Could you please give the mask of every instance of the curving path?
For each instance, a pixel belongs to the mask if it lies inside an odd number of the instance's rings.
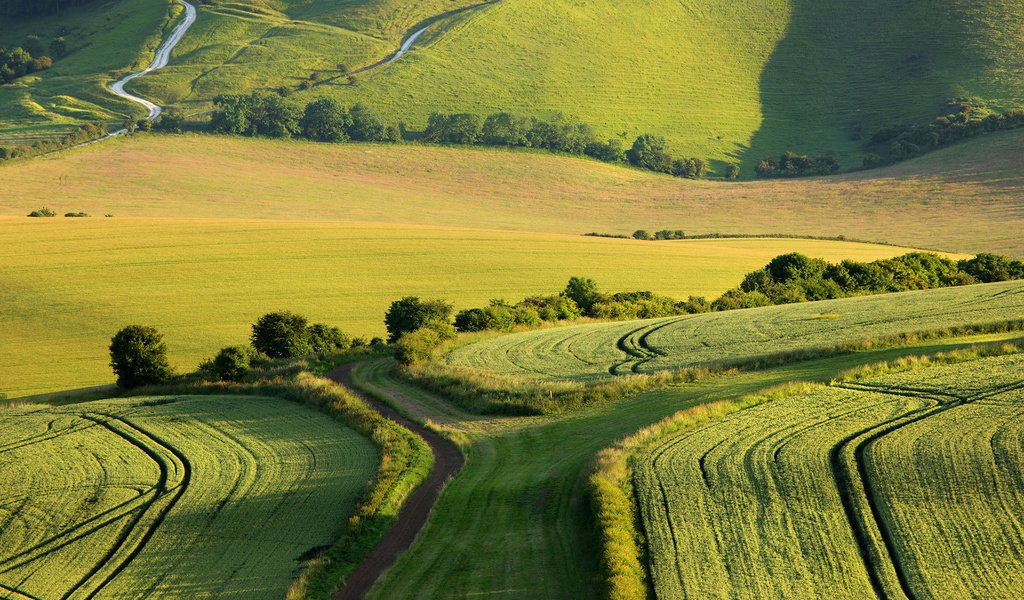
[[[185,8],[185,17],[172,31],[170,35],[161,45],[156,52],[153,60],[148,67],[142,71],[130,74],[108,86],[109,90],[116,95],[144,106],[149,112],[146,119],[151,121],[159,117],[163,109],[150,101],[125,91],[124,87],[127,83],[164,67],[168,64],[172,52],[182,39],[187,31],[195,22],[197,18],[197,12],[195,7],[185,0],[178,0]]]
[[[422,438],[430,447],[434,456],[434,465],[427,479],[409,495],[399,512],[397,520],[355,571],[347,578],[343,587],[333,596],[333,600],[355,600],[363,598],[378,580],[395,562],[400,554],[409,548],[425,525],[443,488],[461,470],[465,459],[456,446],[436,433],[402,416],[391,407],[360,392],[354,383],[353,370],[362,363],[350,363],[327,373],[326,377],[344,386],[359,396],[385,417],[403,426]]]

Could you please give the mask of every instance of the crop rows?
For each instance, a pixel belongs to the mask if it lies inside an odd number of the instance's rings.
[[[317,412],[284,401],[258,398],[184,397],[95,402],[60,408],[10,409],[0,425],[0,566],[0,596],[39,598],[85,598],[127,595],[152,597],[284,595],[300,555],[331,540],[374,469],[376,454],[370,442]]]
[[[1024,584],[1024,511],[1024,450],[1024,358],[1017,355],[845,383],[765,404],[669,437],[635,459],[635,487],[649,548],[651,573],[658,597],[747,598],[793,597],[898,598],[1009,597]]]
[[[871,296],[716,313],[640,321],[576,326],[503,336],[463,347],[447,356],[450,364],[499,373],[553,379],[595,380],[614,374],[644,373],[732,363],[784,353],[807,351],[908,332],[987,324],[1024,318],[1024,282],[1013,282]]]

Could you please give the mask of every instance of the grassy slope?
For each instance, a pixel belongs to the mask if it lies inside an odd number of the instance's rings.
[[[858,365],[913,354],[930,353],[963,345],[965,340],[946,340],[925,346],[842,356],[765,371],[711,379],[694,384],[657,391],[555,417],[485,419],[463,413],[438,398],[409,387],[388,374],[387,365],[372,365],[357,372],[369,389],[392,396],[392,400],[419,421],[429,420],[467,440],[468,463],[441,498],[429,526],[370,596],[378,598],[418,597],[603,598],[593,527],[586,498],[586,474],[596,452],[614,441],[687,406],[734,397],[793,380],[821,380]]]
[[[142,2],[118,0],[112,2],[98,2],[54,16],[0,22],[0,46],[17,46],[27,35],[36,34],[48,43],[63,27],[70,54],[56,62],[50,70],[20,78],[11,84],[0,86],[0,144],[14,144],[70,128],[76,123],[95,120],[116,121],[135,110],[134,105],[116,98],[105,89],[105,84],[114,80],[116,74],[130,67],[138,68],[149,62],[172,13],[180,13],[169,0],[150,0]]]
[[[206,396],[99,401],[54,408],[31,406],[3,410],[0,479],[4,493],[0,519],[0,583],[35,597],[57,597],[66,592],[111,550],[118,550],[80,592],[89,592],[123,561],[125,567],[102,590],[106,596],[189,597],[282,597],[292,581],[298,556],[333,539],[377,466],[377,451],[369,440],[327,416],[293,402],[259,397]],[[156,461],[164,461],[167,474],[166,489],[160,490],[160,467]],[[105,521],[111,522],[77,540],[71,537]],[[92,424],[87,415],[111,424],[112,430]],[[154,503],[140,512],[127,510],[149,500]],[[154,533],[147,542],[141,536],[151,526]],[[147,450],[132,445],[129,438],[139,441]],[[141,519],[133,528],[133,515]]]
[[[418,128],[433,109],[486,113],[503,109],[541,116],[562,110],[598,127],[602,134],[630,139],[642,131],[666,136],[677,153],[741,162],[749,175],[756,160],[790,149],[811,153],[835,153],[846,167],[860,166],[861,152],[854,135],[859,127],[869,134],[885,123],[930,120],[949,96],[978,95],[1001,105],[1021,103],[1023,47],[1018,36],[1024,13],[1015,0],[991,0],[982,4],[961,0],[943,0],[939,3],[871,1],[854,4],[840,0],[701,1],[655,0],[625,6],[613,0],[597,0],[581,4],[564,0],[504,0],[461,21],[438,40],[388,68],[369,74],[358,86],[338,85],[317,89],[348,100],[368,100]]]
[[[963,252],[992,251],[1024,256],[1024,204],[1024,132],[1007,132],[962,144],[895,167],[825,179],[747,183],[689,182],[594,162],[542,154],[411,146],[335,145],[197,136],[146,136],[114,141],[42,159],[0,165],[5,192],[0,198],[0,215],[23,215],[45,203],[62,212],[76,210],[121,216],[229,217],[325,220],[353,220],[481,227],[579,234],[589,231],[629,233],[636,229],[682,228],[691,233],[777,233],[836,235]]]
[[[315,70],[331,77],[339,64],[356,66],[377,60],[397,48],[405,31],[427,17],[472,3],[468,0],[419,0],[411,3],[392,0],[317,2],[309,0],[239,0],[200,7],[200,17],[173,54],[171,67],[130,84],[130,90],[162,103],[186,106],[196,102],[206,106],[216,94],[287,85],[294,88]],[[128,67],[139,68],[148,62],[170,22],[168,17],[180,14],[180,6],[168,0],[137,2],[116,0],[99,2],[52,17],[10,20],[0,26],[0,45],[16,45],[28,34],[39,34],[47,41],[64,27],[71,53],[45,73],[20,79],[15,85],[0,86],[0,143],[16,143],[61,132],[77,122],[92,120],[118,121],[141,109],[108,93],[103,86]]]
[[[1021,356],[1017,355],[859,380],[857,390],[826,388],[760,405],[696,428],[665,436],[635,459],[637,491],[650,551],[654,588],[662,598],[685,596],[747,598],[801,596],[874,597],[867,570],[874,569],[890,594],[901,595],[892,562],[899,564],[915,597],[1006,597],[1019,587],[1020,527],[1011,515],[1018,511],[1024,492],[1015,473],[1021,457],[1012,440],[1019,438],[1022,423],[1019,404]],[[862,559],[841,501],[830,453],[860,432],[880,432],[856,462],[864,463],[865,484],[841,488],[866,507],[865,489],[871,492],[897,554],[876,562]],[[880,545],[875,519],[868,519],[865,535]],[[962,403],[959,407],[943,411],[940,403]],[[843,463],[853,455],[842,449]]]
[[[745,273],[792,249],[832,259],[843,257],[866,259],[899,254],[903,249],[847,243],[794,240],[709,240],[661,244],[546,234],[510,233],[481,230],[361,224],[262,221],[101,219],[0,219],[0,278],[6,287],[0,303],[3,322],[0,346],[20,350],[0,360],[0,390],[13,394],[35,393],[110,381],[106,348],[114,331],[132,322],[156,325],[166,333],[175,363],[189,369],[222,346],[246,341],[249,326],[260,314],[277,309],[297,310],[318,321],[327,321],[357,335],[383,335],[383,314],[391,301],[407,294],[448,298],[461,307],[481,305],[496,296],[515,301],[527,295],[559,291],[571,275],[584,274],[595,278],[607,290],[648,289],[679,297],[695,294],[713,295],[735,285]]]
[[[447,357],[450,365],[475,368],[484,372],[550,379],[594,380],[608,378],[612,369],[616,374],[649,373],[736,362],[783,353],[811,351],[870,338],[880,339],[905,332],[921,332],[946,328],[983,325],[1024,319],[1024,281],[848,298],[651,320],[594,324],[522,333],[489,339],[457,349]]]

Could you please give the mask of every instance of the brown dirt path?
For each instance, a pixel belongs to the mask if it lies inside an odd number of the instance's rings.
[[[354,363],[341,366],[328,373],[326,377],[350,389],[387,418],[394,421],[418,435],[429,445],[434,455],[434,465],[428,477],[409,497],[400,511],[396,522],[367,557],[349,577],[342,588],[333,596],[334,600],[356,600],[365,597],[375,583],[394,563],[400,554],[410,547],[426,523],[441,491],[448,481],[458,473],[464,463],[464,457],[454,444],[422,426],[405,418],[389,406],[362,393],[355,387],[352,372],[361,363]]]

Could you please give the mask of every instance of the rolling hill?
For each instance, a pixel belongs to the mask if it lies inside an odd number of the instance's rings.
[[[338,145],[207,136],[135,136],[35,160],[0,164],[5,193],[0,196],[0,216],[22,216],[46,203],[59,212],[84,211],[94,215],[205,218],[267,218],[283,220],[350,220],[580,234],[591,231],[628,234],[637,229],[684,229],[687,233],[772,234],[839,236],[965,253],[986,251],[1024,256],[1024,203],[1024,132],[1006,132],[966,142],[893,167],[829,178],[731,183],[686,181],[592,161],[528,152],[420,146]]]

